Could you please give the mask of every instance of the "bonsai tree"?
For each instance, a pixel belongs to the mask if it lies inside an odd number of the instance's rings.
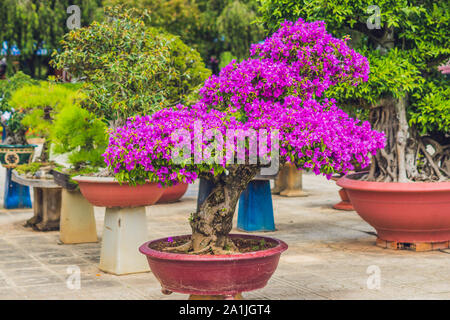
[[[261,0],[261,8],[262,20],[271,31],[277,29],[280,21],[302,18],[312,21],[317,19],[324,20],[333,34],[338,36],[349,35],[352,39],[350,43],[353,48],[368,57],[371,68],[369,80],[360,86],[355,87],[342,83],[327,92],[326,96],[336,98],[341,105],[359,111],[368,109],[368,119],[374,129],[382,131],[386,134],[386,147],[373,156],[369,173],[366,179],[370,181],[398,182],[417,181],[442,181],[450,178],[450,91],[449,78],[439,72],[438,67],[448,60],[450,55],[450,35],[449,31],[450,7],[449,2],[421,1],[377,1],[375,6],[369,6],[370,3],[350,0],[343,3],[333,1]]]
[[[68,154],[67,162],[71,165],[72,170],[78,173],[81,171],[96,171],[100,167],[104,167],[105,164],[101,155],[104,152],[107,145],[107,126],[104,122],[97,118],[90,112],[82,108],[79,105],[75,104],[66,107],[55,116],[50,133],[50,139],[52,143],[54,154]]]
[[[58,54],[55,50],[53,65],[59,69],[67,69],[72,75],[85,81],[83,90],[88,96],[82,107],[91,112],[98,118],[109,121],[111,129],[123,124],[129,116],[149,114],[164,107],[180,103],[189,103],[195,101],[197,89],[210,74],[209,70],[205,68],[198,53],[184,44],[177,37],[146,26],[147,15],[130,9],[124,11],[119,7],[105,9],[105,22],[101,23],[95,22],[87,27],[74,30],[67,34],[62,42],[63,51]]]
[[[10,105],[9,101],[13,93],[17,90],[26,85],[36,84],[38,82],[27,75],[19,71],[9,79],[4,81],[0,81],[0,112],[3,114],[1,120],[6,134],[4,144],[13,144],[26,145],[27,143],[25,136],[27,129],[22,123],[22,121],[24,114],[20,112],[15,112],[15,109]]]
[[[310,168],[314,173],[325,175],[329,178],[334,172],[345,172],[354,168],[353,163],[358,162],[364,167],[369,163],[371,155],[384,146],[384,135],[371,129],[369,123],[350,118],[346,113],[337,107],[334,100],[323,98],[325,92],[334,85],[345,82],[355,85],[367,80],[369,71],[367,59],[348,47],[345,40],[336,39],[326,32],[325,22],[307,23],[300,19],[296,23],[288,22],[282,24],[280,29],[262,43],[251,46],[251,57],[239,63],[233,61],[223,69],[218,76],[211,76],[200,91],[201,99],[192,106],[179,105],[159,111],[150,116],[139,116],[131,118],[111,135],[109,145],[104,155],[106,162],[119,180],[134,183],[142,183],[147,180],[159,182],[165,186],[181,181],[190,183],[199,176],[214,181],[215,187],[196,213],[191,214],[190,221],[192,235],[191,242],[166,250],[195,253],[232,253],[238,250],[228,236],[232,228],[232,221],[238,198],[249,182],[261,169],[269,165],[276,168],[276,163],[293,163],[300,169]],[[257,130],[259,138],[257,149],[253,137]]]
[[[35,85],[27,85],[22,87],[14,92],[9,100],[9,104],[16,110],[21,111],[24,115],[21,124],[28,128],[32,128],[34,132],[45,139],[41,155],[39,159],[41,163],[45,163],[49,161],[50,132],[51,132],[53,121],[56,115],[65,108],[78,104],[83,98],[82,94],[72,85],[57,84],[50,82],[42,82]]]

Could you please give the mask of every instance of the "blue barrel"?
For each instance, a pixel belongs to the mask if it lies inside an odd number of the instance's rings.
[[[30,191],[28,186],[24,186],[19,184],[11,180],[12,169],[7,168],[5,183],[4,202],[4,208],[7,209],[28,208],[32,208],[32,204],[30,196]]]
[[[209,180],[202,178],[200,178],[198,194],[197,201],[197,207],[196,211],[198,212],[200,207],[207,198],[211,193],[215,186],[215,184]]]
[[[241,230],[246,231],[275,231],[274,217],[272,199],[270,184],[270,180],[252,180],[249,184],[246,190],[242,192],[239,202],[238,219],[237,227]]]

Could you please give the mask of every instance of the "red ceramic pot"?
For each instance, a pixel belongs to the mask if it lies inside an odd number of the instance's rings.
[[[152,205],[156,203],[163,193],[163,189],[158,186],[158,183],[148,183],[141,185],[132,186],[125,183],[121,185],[114,178],[104,177],[96,177],[78,176],[71,179],[77,182],[84,197],[94,206],[107,207],[135,207]]]
[[[339,179],[337,184],[345,189],[355,210],[363,219],[376,229],[379,238],[386,241],[409,242],[441,242],[450,240],[450,182],[408,183],[394,183],[359,181],[354,179],[359,174],[353,174]]]
[[[179,183],[179,184],[171,186],[171,187],[164,188],[163,194],[157,202],[158,203],[169,203],[177,201],[185,194],[188,188],[188,184],[186,183]]]
[[[342,200],[338,203],[333,205],[332,207],[337,210],[354,211],[354,209],[346,192],[345,189],[341,188],[338,192],[339,195],[341,199]],[[340,178],[339,176],[335,176],[331,177],[332,180],[337,182]]]
[[[229,237],[250,238],[275,243],[275,247],[270,249],[246,253],[229,255],[195,255],[161,252],[148,248],[151,243],[167,241],[167,238],[150,241],[144,244],[139,248],[140,252],[146,255],[152,272],[160,282],[164,292],[176,292],[195,295],[213,295],[234,296],[239,293],[263,288],[267,283],[277,267],[281,253],[287,249],[287,244],[280,240],[262,236],[234,234]],[[191,237],[186,235],[173,238],[175,239]]]

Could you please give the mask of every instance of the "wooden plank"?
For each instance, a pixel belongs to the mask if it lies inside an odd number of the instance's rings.
[[[408,250],[418,252],[422,252],[429,251],[446,249],[450,248],[450,241],[436,242],[406,242],[388,241],[377,238],[376,242],[376,246],[387,249],[396,250]]]

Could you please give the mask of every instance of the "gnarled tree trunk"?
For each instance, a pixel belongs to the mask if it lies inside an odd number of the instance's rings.
[[[450,179],[450,142],[446,142],[442,145],[429,137],[421,137],[414,127],[409,127],[407,117],[408,95],[406,94],[397,100],[393,97],[382,98],[377,105],[370,110],[369,119],[373,129],[386,133],[386,147],[380,150],[372,157],[369,175],[363,178],[369,181],[397,182],[420,181],[441,181]],[[381,54],[385,54],[394,47],[395,36],[393,27],[386,27],[382,36],[376,40]]]
[[[378,105],[370,110],[369,119],[374,130],[383,131],[386,135],[386,144],[385,148],[380,150],[372,158],[369,174],[366,179],[370,181],[395,182],[422,181],[443,181],[450,178],[450,144],[442,146],[436,141],[428,137],[420,137],[415,128],[408,125],[406,113],[407,107],[407,95],[399,99],[389,98],[381,99]]]
[[[192,236],[192,248],[195,252],[211,250],[215,253],[221,253],[221,251],[233,251],[234,247],[233,241],[229,240],[228,235],[232,228],[233,218],[237,203],[242,191],[244,191],[248,184],[254,177],[258,171],[257,166],[239,165],[234,165],[228,168],[228,175],[222,175],[215,182],[215,187],[196,213],[194,213],[191,220]]]
[[[208,178],[213,180],[215,186],[207,198],[199,207],[198,211],[192,214],[190,220],[192,231],[191,241],[181,246],[165,249],[166,251],[179,252],[187,252],[195,254],[207,253],[220,254],[237,253],[237,249],[234,244],[227,236],[232,229],[233,218],[237,203],[241,194],[246,188],[248,184],[255,176],[259,169],[256,165],[232,165],[227,167],[228,173],[215,177],[209,174]]]

